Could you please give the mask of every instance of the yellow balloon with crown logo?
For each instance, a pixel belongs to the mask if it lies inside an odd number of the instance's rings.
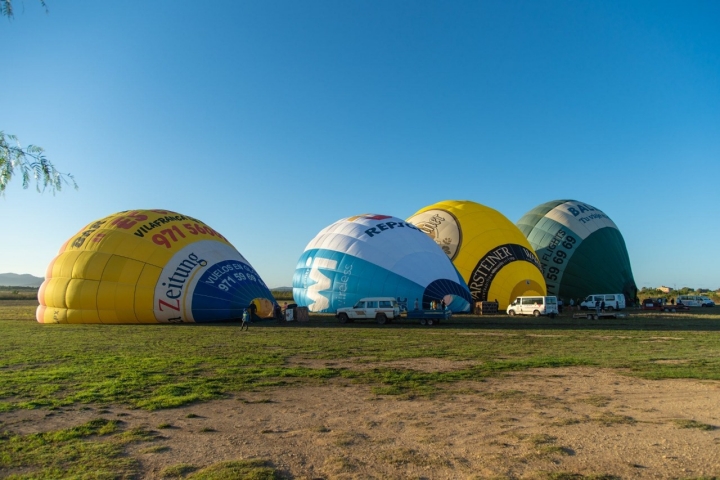
[[[498,211],[475,202],[447,200],[423,208],[406,220],[430,236],[444,250],[468,285],[474,301],[498,301],[499,309],[504,309],[519,295],[546,295],[546,286],[538,259],[525,236],[513,223]]]

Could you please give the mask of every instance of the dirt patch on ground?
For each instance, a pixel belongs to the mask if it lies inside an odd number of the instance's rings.
[[[163,434],[151,445],[164,447],[149,452],[147,442],[131,446],[128,453],[142,462],[143,478],[156,479],[164,468],[181,463],[205,466],[223,461],[250,458],[267,459],[289,478],[303,479],[336,478],[384,478],[466,479],[491,477],[536,478],[561,472],[583,475],[610,475],[626,478],[687,478],[720,475],[720,429],[711,428],[720,425],[720,382],[681,380],[650,381],[620,375],[615,371],[586,368],[536,369],[482,381],[450,384],[440,396],[410,400],[372,394],[368,387],[342,383],[325,386],[290,387],[258,393],[238,394],[232,398],[174,409],[152,412],[115,407],[79,409],[20,411],[0,414],[0,428],[23,434],[69,427],[98,417],[123,419],[128,428],[146,426]],[[464,367],[455,363],[428,359],[387,363],[397,367],[430,370]]]

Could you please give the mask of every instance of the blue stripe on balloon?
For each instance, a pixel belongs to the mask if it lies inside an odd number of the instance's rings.
[[[192,294],[192,314],[195,322],[202,323],[238,319],[242,317],[243,309],[249,306],[254,298],[265,298],[275,303],[271,292],[261,281],[255,270],[248,265],[236,260],[227,260],[206,268],[204,273],[198,281]],[[224,271],[218,278],[212,278],[213,272]],[[223,285],[228,289],[223,289],[219,285]],[[253,276],[257,281],[251,280]]]

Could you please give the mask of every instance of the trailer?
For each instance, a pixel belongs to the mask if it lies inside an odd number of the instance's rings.
[[[612,311],[606,311],[598,313],[592,310],[584,312],[572,314],[574,319],[585,318],[589,320],[596,320],[604,318],[625,318],[627,315],[614,310]]]
[[[406,318],[411,319],[417,319],[421,325],[430,325],[439,324],[441,320],[447,320],[452,316],[452,312],[448,309],[444,310],[408,310],[406,313]]]
[[[645,298],[642,302],[641,309],[644,310],[653,310],[667,312],[685,311],[690,310],[690,306],[682,303],[675,304],[671,304],[667,303],[662,299]]]

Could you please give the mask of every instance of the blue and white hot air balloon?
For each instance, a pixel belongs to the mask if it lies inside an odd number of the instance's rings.
[[[406,299],[411,306],[417,298],[426,309],[431,302],[443,300],[454,313],[470,311],[471,297],[468,287],[443,250],[427,235],[411,224],[392,216],[367,214],[342,219],[323,229],[306,247],[298,262],[293,279],[293,293],[295,301],[301,306],[307,306],[311,312],[331,313],[342,307],[353,306],[360,298],[372,296],[384,296]]]

